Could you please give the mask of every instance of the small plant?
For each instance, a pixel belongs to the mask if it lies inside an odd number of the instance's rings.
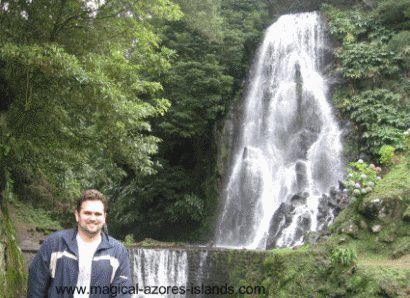
[[[356,251],[354,249],[344,248],[336,248],[331,255],[332,262],[337,265],[343,267],[349,267],[353,265],[356,265],[358,259]]]
[[[347,193],[354,196],[360,203],[364,196],[373,190],[374,187],[381,178],[382,177],[378,176],[381,171],[381,167],[377,167],[373,164],[369,165],[363,162],[360,158],[357,162],[351,162],[349,168],[347,168],[348,176],[349,181],[346,183]]]
[[[381,155],[380,159],[380,163],[383,164],[384,164],[389,167],[391,167],[394,163],[395,154],[394,153],[395,149],[393,146],[387,145],[383,145],[380,150],[380,155]]]

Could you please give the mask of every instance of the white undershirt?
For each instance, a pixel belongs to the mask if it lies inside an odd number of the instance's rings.
[[[89,298],[89,294],[91,291],[90,287],[91,277],[92,260],[97,248],[101,241],[101,236],[96,240],[90,243],[84,242],[79,233],[78,233],[76,238],[78,247],[79,259],[78,264],[79,262],[79,273],[77,283],[77,289],[81,287],[86,289],[85,294],[79,294],[76,290],[73,298]]]

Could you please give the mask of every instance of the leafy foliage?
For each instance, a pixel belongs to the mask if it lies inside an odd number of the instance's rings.
[[[381,155],[380,159],[380,163],[388,166],[392,166],[393,164],[394,154],[395,148],[392,146],[387,145],[383,145],[380,150],[380,155]]]
[[[328,20],[329,30],[330,34],[336,36],[340,42],[345,43],[351,43],[355,42],[360,34],[364,34],[367,30],[368,24],[368,19],[363,18],[362,14],[358,11],[348,11],[342,12],[335,10],[332,6],[328,5],[323,5],[322,10],[324,13],[328,15]]]
[[[369,153],[373,157],[379,157],[381,146],[386,145],[393,146],[399,150],[403,150],[402,131],[410,125],[408,118],[410,107],[408,101],[408,91],[405,74],[408,70],[406,64],[405,44],[407,35],[403,33],[396,34],[386,23],[379,13],[384,10],[383,5],[397,5],[387,1],[379,6],[378,13],[374,14],[357,11],[349,11],[341,12],[329,6],[324,6],[324,11],[327,15],[330,31],[341,43],[339,48],[335,51],[335,55],[338,60],[338,67],[343,71],[343,75],[350,88],[350,93],[344,93],[344,103],[340,105],[342,112],[353,120],[359,135],[360,151]]]
[[[169,102],[158,95],[162,88],[159,82],[152,81],[151,73],[161,73],[170,67],[169,60],[173,52],[161,47],[151,25],[144,20],[154,17],[175,20],[181,16],[177,6],[166,0],[150,1],[107,1],[103,3],[66,0],[68,1],[16,1],[4,2],[0,11],[2,35],[0,39],[0,76],[3,89],[9,90],[10,100],[2,124],[6,136],[3,155],[7,154],[8,165],[17,179],[24,177],[40,177],[50,185],[51,197],[59,197],[61,201],[70,201],[86,187],[103,188],[110,184],[118,184],[127,174],[127,169],[146,174],[154,173],[151,155],[157,151],[158,138],[150,134],[151,126],[147,118],[162,115],[169,106]]]
[[[358,259],[356,251],[353,249],[345,248],[341,248],[339,247],[334,250],[331,255],[332,262],[343,267],[349,267],[356,264]]]
[[[232,83],[232,77],[223,74],[224,68],[219,65],[214,55],[206,55],[202,61],[178,62],[169,73],[169,77],[166,84],[167,96],[174,103],[174,107],[166,117],[167,121],[160,124],[159,127],[171,134],[179,134],[179,137],[185,138],[194,137],[203,137],[207,131],[203,129],[207,127],[221,115],[225,107],[224,98],[226,98],[230,91]]]
[[[351,79],[356,79],[371,78],[375,81],[380,81],[382,77],[396,74],[399,70],[398,62],[400,61],[393,52],[389,51],[386,45],[375,43],[364,43],[353,43],[348,45],[342,50],[336,51],[336,57],[341,60],[341,65],[344,70],[344,77]]]
[[[210,40],[215,41],[221,41],[223,37],[222,29],[223,19],[220,13],[221,11],[221,4],[222,0],[210,0],[205,2],[201,0],[179,0],[174,1],[180,5],[181,9],[184,13],[184,16],[182,20],[186,22],[191,29],[199,32]]]
[[[362,144],[361,149],[371,153],[377,156],[381,147],[385,144],[391,145],[398,149],[403,149],[402,138],[402,131],[410,125],[410,121],[408,117],[410,110],[410,105],[401,103],[402,96],[385,89],[377,89],[373,91],[366,91],[357,96],[353,96],[351,100],[346,102],[344,110],[350,113],[350,118],[356,122],[361,132]]]
[[[267,17],[264,4],[259,1],[240,0],[208,1],[207,5],[214,4],[221,9],[215,15],[211,6],[199,11],[194,10],[201,7],[205,4],[194,1],[177,1],[185,15],[180,21],[165,22],[163,27],[159,28],[163,39],[160,45],[175,52],[173,59],[173,66],[166,73],[152,77],[161,82],[164,89],[162,95],[168,99],[171,105],[164,117],[152,119],[152,133],[163,140],[159,145],[159,151],[155,158],[162,165],[157,174],[146,177],[135,176],[117,186],[125,191],[113,192],[115,198],[115,218],[125,224],[117,230],[129,231],[132,227],[137,238],[141,240],[148,236],[163,240],[188,239],[194,240],[199,237],[198,228],[205,232],[207,219],[211,218],[216,206],[218,191],[210,192],[209,189],[217,189],[220,178],[216,172],[216,158],[215,133],[217,127],[225,115],[228,104],[240,91],[255,48],[261,34]],[[222,25],[214,24],[204,25],[204,21],[210,22],[215,18],[222,18]],[[199,14],[204,14],[204,17],[194,18]],[[152,226],[159,227],[153,232]],[[219,32],[209,32],[209,28]]]
[[[204,204],[203,200],[191,192],[191,194],[189,188],[192,183],[190,179],[182,167],[178,166],[173,167],[162,161],[163,166],[155,176],[136,176],[107,191],[115,200],[112,205],[112,210],[109,221],[110,229],[118,234],[133,233],[136,240],[151,237],[155,239],[163,239],[168,240],[175,239],[186,240],[198,227],[205,213]]]
[[[392,37],[388,44],[388,48],[392,51],[394,52],[405,62],[404,69],[410,69],[410,31],[401,31]],[[407,76],[409,76],[408,73],[407,71]]]
[[[376,13],[382,22],[388,26],[394,29],[408,29],[410,25],[410,0],[389,0],[381,3],[377,9]]]

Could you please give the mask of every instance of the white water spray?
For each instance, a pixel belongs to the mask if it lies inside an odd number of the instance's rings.
[[[149,290],[154,289],[157,287],[155,297],[169,297],[172,295],[166,294],[167,286],[171,285],[179,287],[182,286],[186,286],[188,278],[188,262],[186,250],[156,249],[136,249],[132,256],[134,259],[134,264],[133,273],[135,282],[141,290],[148,288]],[[145,294],[142,290],[141,293],[133,295],[133,298],[137,298],[152,297],[149,293]],[[176,294],[171,297],[185,298],[185,294]]]

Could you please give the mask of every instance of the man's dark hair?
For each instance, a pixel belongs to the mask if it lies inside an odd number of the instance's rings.
[[[82,204],[83,202],[89,200],[98,200],[102,202],[104,207],[104,212],[106,212],[107,208],[107,200],[105,196],[100,192],[94,189],[89,189],[85,191],[84,191],[81,195],[77,200],[77,205],[76,209],[79,214],[82,206]]]

